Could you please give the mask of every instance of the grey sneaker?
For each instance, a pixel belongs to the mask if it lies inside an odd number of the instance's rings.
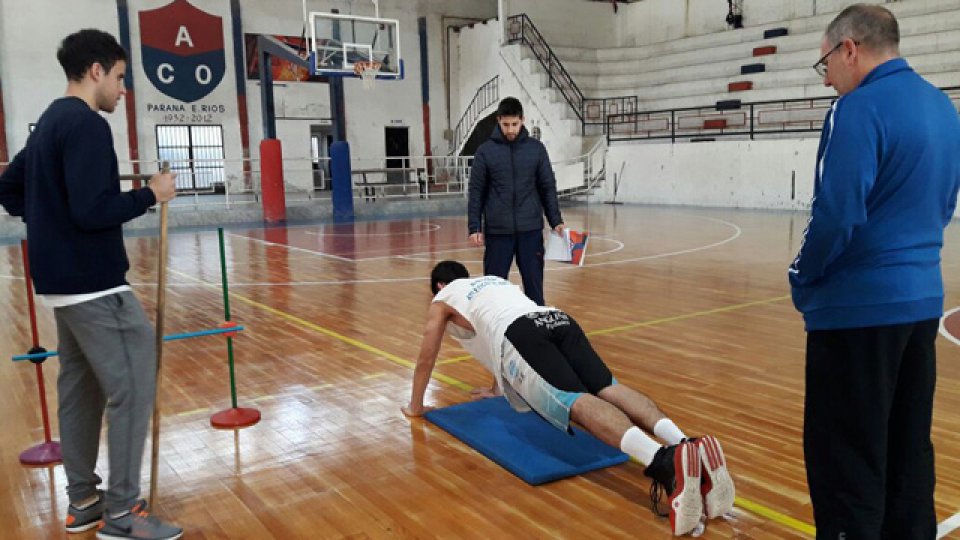
[[[101,520],[105,509],[104,498],[104,494],[102,490],[97,490],[98,501],[83,509],[79,509],[72,504],[68,506],[68,514],[66,520],[65,528],[68,533],[78,533],[86,531],[98,526]]]
[[[181,538],[183,532],[182,529],[163,522],[144,511],[130,512],[118,517],[113,517],[106,513],[103,518],[103,526],[98,530],[96,537],[101,540],[122,540],[126,539],[147,540],[175,540]]]

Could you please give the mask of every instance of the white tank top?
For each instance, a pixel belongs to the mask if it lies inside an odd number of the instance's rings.
[[[528,298],[519,287],[504,279],[494,276],[458,279],[448,284],[434,296],[433,302],[443,302],[455,310],[467,320],[477,332],[474,334],[452,323],[448,323],[447,329],[454,338],[495,376],[503,389],[501,369],[503,345],[506,330],[516,319],[529,313],[548,311],[556,311],[556,308],[539,306]]]

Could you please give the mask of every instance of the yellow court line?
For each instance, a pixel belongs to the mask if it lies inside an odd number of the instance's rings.
[[[384,358],[394,363],[411,369],[415,368],[415,363],[334,331],[318,325],[306,320],[235,293],[230,293],[231,296],[249,305],[253,306],[282,318],[336,339],[370,353]],[[434,372],[430,377],[455,387],[468,391],[474,389],[471,385],[449,376]]]
[[[587,336],[605,335],[629,330],[641,327],[653,326],[666,323],[718,313],[736,310],[758,305],[776,302],[790,298],[789,294],[772,298],[727,306],[713,309],[656,319],[620,326],[586,332]],[[452,364],[474,358],[470,355],[463,355],[444,360],[438,362],[439,365],[445,365]]]
[[[473,356],[468,354],[436,362],[439,365],[445,365],[457,363],[462,361],[469,360],[473,358]]]
[[[776,511],[770,508],[755,502],[739,497],[735,497],[735,505],[745,510],[805,534],[812,536],[816,536],[816,528],[812,525]]]
[[[637,328],[651,326],[713,314],[737,310],[753,306],[777,302],[790,298],[790,294],[767,299],[754,301],[726,306],[718,308],[662,318],[620,326],[586,332],[587,336],[605,335]]]
[[[394,363],[411,369],[415,368],[415,363],[357,340],[278,309],[235,293],[231,292],[230,296],[242,302],[268,312],[286,320],[297,324],[338,340],[375,355],[380,356]],[[468,391],[474,389],[471,385],[449,376],[434,372],[430,377],[460,389]],[[169,270],[182,276],[199,282],[213,289],[220,290],[220,288],[206,283],[184,273],[171,269]]]

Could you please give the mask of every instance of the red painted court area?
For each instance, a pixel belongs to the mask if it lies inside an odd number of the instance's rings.
[[[283,227],[242,231],[233,234],[272,244],[276,244],[331,257],[356,261],[406,255],[426,254],[470,248],[465,221],[459,218],[442,218],[438,219],[418,219],[399,221],[382,221],[315,225],[299,227]]]

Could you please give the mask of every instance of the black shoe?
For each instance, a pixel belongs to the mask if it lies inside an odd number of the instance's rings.
[[[650,496],[653,512],[660,517],[667,517],[669,513],[663,511],[660,507],[664,492],[673,493],[675,481],[674,466],[674,456],[679,445],[663,446],[657,451],[652,461],[644,470],[644,475],[652,479],[650,487]]]

